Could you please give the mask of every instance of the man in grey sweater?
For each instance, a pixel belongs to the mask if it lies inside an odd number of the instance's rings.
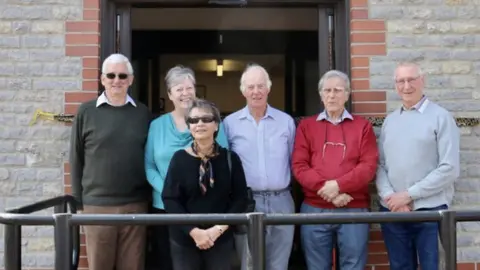
[[[401,98],[403,106],[388,115],[383,124],[380,137],[378,141],[380,153],[376,184],[380,199],[381,211],[404,212],[448,209],[452,201],[454,192],[454,181],[459,177],[459,148],[460,132],[452,115],[445,109],[427,99],[423,92],[424,82],[424,77],[418,65],[411,63],[402,63],[395,70],[395,88]],[[387,248],[391,270],[416,270],[418,260],[422,270],[438,270],[438,224],[434,222],[423,222],[419,223],[385,223],[381,225],[384,239]]]

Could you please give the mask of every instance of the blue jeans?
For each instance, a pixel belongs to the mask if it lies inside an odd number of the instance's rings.
[[[439,270],[438,237],[439,226],[437,222],[402,223],[381,223],[383,237],[387,249],[391,270],[417,270],[419,260],[422,270]],[[440,210],[448,209],[446,204],[438,207],[421,209],[415,211]],[[389,211],[387,208],[380,206],[380,211],[384,212]]]
[[[339,262],[337,262],[342,270],[364,270],[367,262],[369,231],[369,224],[322,224],[318,225],[301,225],[301,240],[307,266],[308,270],[324,270],[332,268],[332,253],[334,245],[334,236],[336,236],[339,250]],[[301,207],[301,213],[361,213],[368,212],[367,208],[346,208],[326,209],[314,207],[307,204],[303,203]]]
[[[294,231],[294,225],[280,225],[272,226],[268,225],[265,230],[266,266],[265,270],[287,270],[293,245]],[[253,194],[256,204],[256,212],[283,214],[290,214],[295,212],[295,207],[293,199],[289,190],[278,192],[255,192]]]

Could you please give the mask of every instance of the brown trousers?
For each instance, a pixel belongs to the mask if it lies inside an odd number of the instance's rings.
[[[146,226],[122,226],[84,226],[86,242],[87,255],[89,270],[145,270]],[[88,214],[134,214],[147,213],[147,203],[134,203],[120,206],[89,206],[85,205],[83,213]]]

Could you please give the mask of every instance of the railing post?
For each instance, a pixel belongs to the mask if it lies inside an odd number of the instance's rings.
[[[265,214],[263,213],[249,213],[247,215],[249,220],[248,229],[248,244],[253,264],[253,270],[265,270],[265,224],[264,220]]]
[[[21,225],[12,225],[8,224],[10,225],[5,225],[4,246],[4,258],[5,270],[21,270],[21,266],[22,262],[21,257]]]
[[[54,214],[55,224],[54,230],[55,246],[55,270],[71,270],[72,260],[71,248],[72,244],[71,241],[71,237],[72,233],[70,224],[71,214]]]
[[[61,202],[63,203],[55,206],[54,207],[54,213],[57,214],[63,213],[67,213],[67,202],[63,201],[65,202]]]
[[[442,218],[440,222],[440,237],[442,246],[444,250],[445,262],[445,269],[452,270],[457,270],[457,256],[456,251],[457,253],[456,224],[456,212],[451,210],[446,210],[444,211],[440,211]]]

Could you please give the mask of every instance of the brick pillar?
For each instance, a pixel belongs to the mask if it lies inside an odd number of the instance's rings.
[[[65,114],[76,114],[79,105],[83,102],[97,98],[98,83],[100,64],[100,0],[83,0],[83,16],[82,20],[76,21],[67,21],[65,26],[66,32],[65,40],[66,46],[66,55],[70,57],[80,58],[82,65],[82,88],[74,92],[66,92],[64,110]],[[79,269],[88,269],[88,265],[86,257],[85,246],[85,239],[83,233],[81,236],[81,243],[80,262]],[[64,173],[65,193],[71,193],[70,168],[67,162],[64,167]]]
[[[386,89],[371,89],[370,82],[370,57],[386,55],[386,33],[385,22],[382,20],[369,20],[368,0],[352,0],[350,9],[351,21],[351,62],[352,96],[353,112],[367,116],[384,116],[386,113]],[[370,236],[368,263],[368,270],[377,270],[388,269],[388,259],[381,232],[372,225]],[[377,192],[372,187],[372,194]]]

